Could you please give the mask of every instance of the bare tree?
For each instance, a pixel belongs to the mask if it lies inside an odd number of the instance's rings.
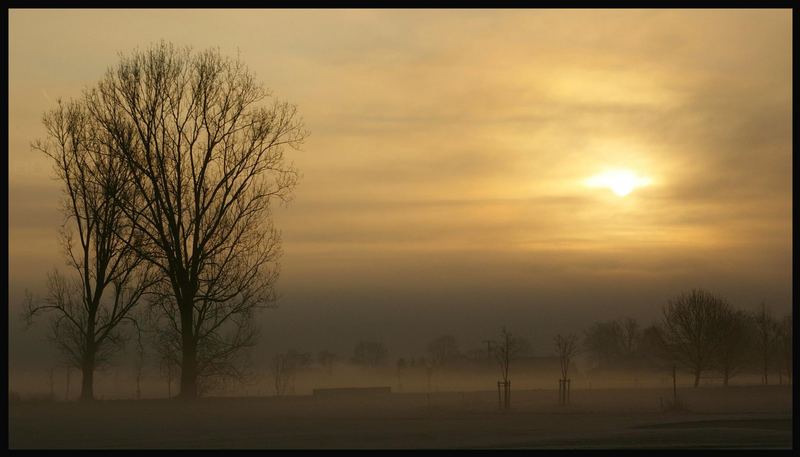
[[[570,381],[568,374],[571,362],[573,358],[578,352],[578,338],[574,335],[569,335],[565,336],[558,334],[554,339],[555,344],[560,363],[561,373],[561,378],[559,383],[560,399],[561,404],[567,404],[569,400]]]
[[[356,364],[371,367],[375,367],[383,364],[386,360],[387,350],[384,344],[376,341],[359,341],[355,347],[352,361]]]
[[[721,331],[724,327],[726,313],[730,312],[730,307],[724,299],[702,289],[693,289],[692,291],[681,294],[669,301],[663,309],[662,336],[667,349],[674,360],[689,369],[694,376],[694,386],[698,387],[702,373],[713,366],[721,341]]]
[[[101,129],[84,104],[77,102],[59,103],[58,107],[44,115],[43,122],[47,130],[47,139],[34,142],[33,148],[42,152],[52,159],[56,173],[63,186],[64,196],[62,209],[65,219],[60,236],[70,273],[67,277],[56,269],[49,275],[48,294],[45,300],[36,300],[28,293],[24,314],[28,324],[40,312],[49,312],[52,316],[50,336],[69,364],[82,371],[81,400],[93,400],[94,372],[109,361],[112,355],[122,347],[124,336],[121,323],[136,323],[130,316],[131,311],[155,280],[136,252],[136,247],[141,245],[135,219],[128,218],[121,209],[121,202],[133,203],[135,199],[131,173],[116,154],[109,135]]]
[[[528,349],[527,341],[518,337],[514,337],[504,326],[501,331],[501,336],[499,341],[495,346],[494,353],[497,361],[500,367],[503,389],[503,400],[501,403],[506,409],[510,407],[510,382],[509,373],[511,361],[523,353]]]
[[[762,381],[765,385],[769,383],[769,370],[775,354],[777,330],[778,325],[771,312],[763,301],[756,312],[751,315],[755,329],[755,347],[761,361],[762,371]]]
[[[218,50],[195,51],[163,43],[122,56],[120,62],[109,70],[96,87],[85,94],[89,110],[112,140],[113,149],[126,164],[138,199],[122,207],[146,240],[136,251],[162,274],[158,297],[153,303],[159,312],[162,331],[172,333],[170,347],[180,353],[180,397],[191,398],[198,396],[198,378],[236,375],[236,353],[254,344],[257,331],[252,324],[253,312],[276,303],[274,286],[277,279],[280,237],[271,220],[272,201],[288,201],[299,175],[284,157],[285,146],[298,147],[306,135],[294,106],[280,101],[265,106],[261,103],[270,96],[240,60],[223,57]]]
[[[562,379],[567,379],[569,368],[573,358],[578,352],[578,337],[572,334],[565,336],[559,334],[554,339],[555,344],[560,363]]]
[[[723,377],[723,385],[728,386],[730,378],[737,374],[745,364],[747,354],[751,344],[751,333],[747,315],[739,311],[729,309],[723,313],[720,331],[721,331],[719,345],[716,354],[716,362]]]
[[[510,364],[514,359],[528,351],[529,345],[525,339],[518,337],[514,337],[504,326],[501,331],[501,338],[494,348],[495,357],[500,366],[502,379],[505,381],[509,381],[509,370]]]

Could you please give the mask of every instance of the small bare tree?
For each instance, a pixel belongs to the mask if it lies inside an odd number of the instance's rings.
[[[52,159],[56,173],[63,186],[64,196],[62,209],[65,219],[60,235],[70,273],[69,277],[56,270],[49,275],[48,296],[41,302],[28,293],[24,314],[28,324],[39,313],[48,312],[54,316],[51,322],[51,338],[68,362],[82,372],[81,400],[93,400],[94,372],[109,361],[112,355],[122,347],[124,336],[121,323],[133,321],[130,312],[156,279],[134,251],[141,243],[135,220],[127,217],[121,209],[122,202],[132,203],[135,199],[131,174],[116,154],[109,135],[101,129],[83,104],[76,102],[63,103],[59,102],[58,107],[43,116],[48,138],[33,143],[33,148],[42,152]]]
[[[578,337],[572,334],[565,336],[559,334],[554,339],[555,344],[560,363],[561,373],[561,378],[559,383],[560,401],[561,404],[566,404],[569,402],[570,380],[568,376],[570,365],[574,356],[578,353]]]
[[[571,361],[578,352],[578,337],[572,334],[565,336],[559,334],[554,339],[555,344],[560,363],[561,373],[562,379],[567,379]]]
[[[504,326],[501,331],[501,336],[499,341],[495,346],[494,354],[500,368],[502,381],[498,382],[498,388],[501,399],[501,406],[506,409],[510,409],[510,400],[511,386],[509,374],[511,362],[520,355],[527,350],[527,342],[521,338],[514,337]]]
[[[726,314],[730,312],[730,307],[724,299],[702,289],[695,289],[689,292],[683,293],[668,302],[663,309],[662,336],[667,348],[673,360],[687,367],[694,376],[694,386],[698,387],[702,373],[712,367],[719,349]]]
[[[279,232],[272,226],[271,205],[275,200],[288,201],[299,174],[284,158],[284,146],[298,147],[306,135],[294,106],[280,101],[264,107],[262,103],[270,94],[239,59],[224,58],[217,49],[198,52],[163,43],[125,55],[85,97],[88,109],[110,138],[113,150],[126,165],[137,199],[121,207],[145,240],[136,251],[160,272],[159,298],[153,302],[159,311],[161,331],[172,333],[170,346],[180,354],[180,397],[191,398],[198,396],[198,379],[238,373],[233,364],[236,352],[254,344],[253,312],[275,304],[280,246]]]

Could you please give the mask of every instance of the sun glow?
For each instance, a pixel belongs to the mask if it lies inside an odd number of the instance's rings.
[[[588,187],[599,188],[607,188],[614,192],[618,196],[623,197],[627,195],[637,188],[649,185],[652,181],[650,178],[637,175],[635,172],[628,170],[611,170],[588,178],[585,183]]]

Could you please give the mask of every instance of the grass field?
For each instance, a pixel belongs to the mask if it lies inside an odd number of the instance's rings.
[[[574,390],[571,406],[558,406],[556,391],[534,390],[513,392],[511,411],[498,411],[496,391],[471,392],[412,393],[365,397],[316,398],[312,396],[234,398],[205,398],[191,403],[174,400],[106,400],[84,405],[74,402],[16,401],[9,404],[9,448],[463,448],[792,448],[792,392],[789,386],[754,386],[746,387],[679,389],[679,396],[689,409],[681,413],[660,411],[661,401],[670,397],[672,391],[660,389]]]

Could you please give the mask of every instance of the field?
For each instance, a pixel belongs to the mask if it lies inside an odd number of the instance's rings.
[[[105,400],[86,405],[73,402],[13,401],[9,405],[9,448],[471,448],[792,448],[792,392],[790,386],[752,386],[744,387],[679,388],[679,396],[689,411],[663,412],[660,405],[672,395],[669,389],[616,389],[574,390],[571,406],[557,406],[557,392],[550,390],[513,391],[511,411],[498,411],[496,392],[399,393],[378,396],[319,398],[308,396],[232,398],[206,398],[191,403],[174,400]]]

